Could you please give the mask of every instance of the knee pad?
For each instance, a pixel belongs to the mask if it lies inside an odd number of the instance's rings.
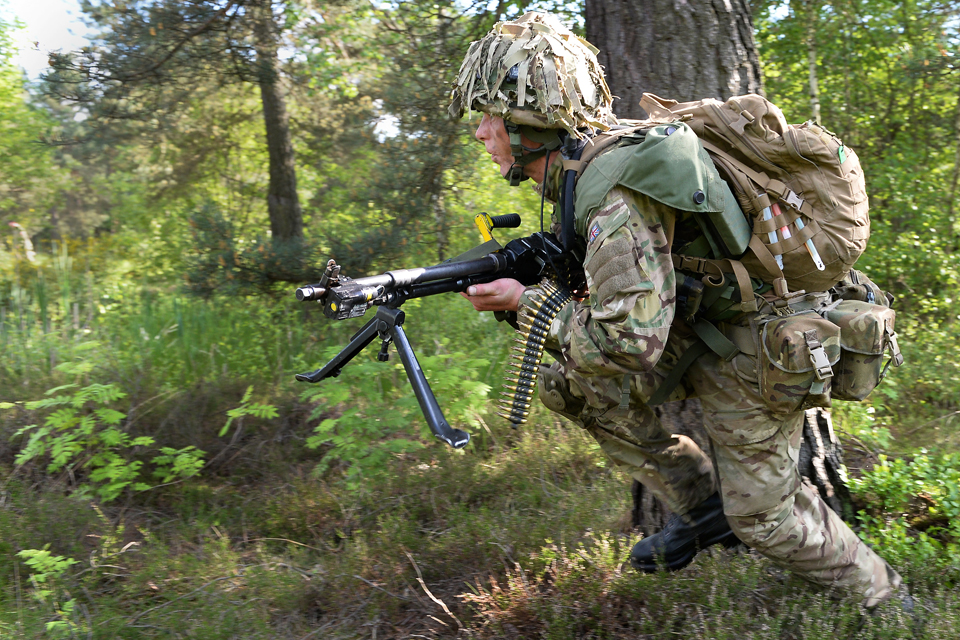
[[[540,366],[538,376],[538,394],[543,404],[550,410],[576,421],[580,419],[580,414],[585,404],[584,400],[571,395],[566,379],[559,371],[550,367]]]

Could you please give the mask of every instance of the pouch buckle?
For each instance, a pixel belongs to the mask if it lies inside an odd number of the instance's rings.
[[[891,333],[888,337],[890,346],[893,365],[897,367],[901,366],[903,364],[904,360],[899,348],[897,340],[897,333]]]
[[[885,324],[885,333],[887,340],[887,344],[891,353],[891,357],[884,366],[879,377],[878,383],[883,380],[887,374],[888,370],[891,365],[898,367],[902,365],[904,361],[902,354],[898,345],[897,336],[896,332],[893,330],[892,321],[888,320]]]
[[[683,271],[691,271],[695,273],[701,274],[705,273],[705,267],[706,263],[705,259],[681,255],[681,263],[679,269]]]
[[[822,344],[819,339],[815,330],[811,330],[804,333],[806,343],[810,352],[811,361],[814,366],[816,376],[819,381],[823,381],[833,376],[832,367],[826,354]]]
[[[896,367],[902,366],[904,359],[898,346],[897,335],[893,326],[893,322],[892,318],[887,318],[885,325],[885,332],[887,335],[888,342],[891,352],[891,360]]]

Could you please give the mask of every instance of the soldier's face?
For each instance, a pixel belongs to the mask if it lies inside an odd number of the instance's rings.
[[[505,128],[503,118],[484,114],[474,136],[480,141],[484,143],[486,151],[491,155],[492,159],[500,168],[501,175],[505,177],[514,162],[514,158],[511,153],[509,136]],[[538,183],[542,182],[547,158],[540,158],[524,166],[523,173]],[[521,133],[521,144],[528,150],[538,149],[543,144],[534,142]],[[551,161],[560,156],[557,152],[552,152],[553,155],[548,154]]]
[[[514,161],[511,154],[509,137],[504,126],[502,118],[483,114],[482,118],[475,135],[478,140],[483,143],[487,152],[491,155],[493,162],[499,165],[502,176],[506,176]]]

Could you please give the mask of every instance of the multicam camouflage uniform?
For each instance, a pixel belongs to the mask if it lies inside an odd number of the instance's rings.
[[[730,525],[740,538],[775,561],[820,584],[847,587],[862,594],[869,607],[891,594],[901,579],[850,531],[819,497],[801,483],[796,469],[802,426],[801,401],[811,387],[798,384],[779,403],[790,411],[775,411],[777,404],[761,396],[757,378],[757,360],[748,346],[728,362],[710,353],[699,358],[685,375],[682,393],[695,393],[702,401],[705,425],[714,446],[715,464],[689,439],[667,433],[649,406],[649,398],[681,355],[695,342],[690,329],[675,318],[676,292],[668,233],[678,211],[695,216],[725,215],[734,198],[688,126],[676,123],[621,137],[619,145],[592,160],[577,182],[575,194],[576,233],[587,242],[585,265],[591,296],[585,303],[568,303],[552,323],[550,346],[560,360],[554,367],[541,369],[540,396],[546,405],[588,428],[611,457],[679,513],[687,512],[717,490],[717,479]],[[449,111],[455,119],[475,110],[502,119],[515,162],[505,175],[514,186],[526,177],[522,167],[562,146],[561,129],[567,138],[586,142],[590,134],[618,126],[595,48],[548,15],[530,12],[515,20],[499,23],[482,39],[472,43],[454,83]],[[556,201],[560,166],[554,165],[552,178],[545,187]],[[530,315],[534,306],[533,291],[525,293],[519,313]],[[745,327],[757,312],[742,307],[741,325]],[[536,151],[523,147],[523,135],[540,145]]]
[[[710,352],[694,362],[672,399],[698,395],[704,408],[704,425],[713,444],[714,462],[690,439],[667,432],[647,402],[680,357],[696,340],[691,330],[675,315],[676,285],[667,231],[678,212],[648,195],[616,185],[585,215],[577,199],[577,229],[587,242],[584,266],[591,295],[587,301],[567,304],[553,322],[547,347],[558,356],[558,363],[541,369],[540,395],[545,405],[579,423],[593,435],[611,459],[658,496],[676,513],[683,514],[720,489],[729,524],[739,538],[776,563],[816,583],[841,587],[863,595],[866,607],[878,604],[897,590],[902,579],[846,526],[815,492],[801,482],[796,466],[802,434],[803,410],[780,414],[767,407],[757,385],[757,357],[744,351],[728,363]],[[521,300],[520,315],[529,315],[537,290],[528,288]],[[586,172],[576,188],[589,192],[591,175]],[[559,173],[554,171],[545,188],[555,193]],[[746,313],[733,324],[748,326],[750,318]]]

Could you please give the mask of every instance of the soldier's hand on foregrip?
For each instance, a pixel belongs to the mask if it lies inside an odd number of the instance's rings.
[[[472,285],[461,295],[469,301],[477,311],[517,311],[520,298],[525,289],[524,285],[514,279],[504,278],[488,283]]]

